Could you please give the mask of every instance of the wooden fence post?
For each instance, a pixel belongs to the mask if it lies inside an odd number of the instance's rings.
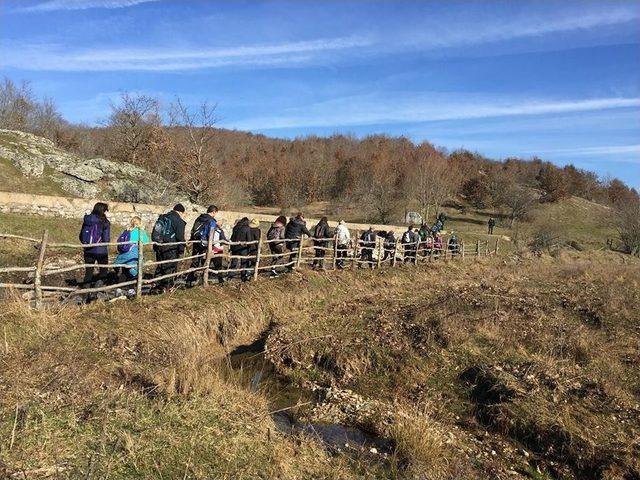
[[[477,240],[476,245],[476,257],[479,257],[480,255],[480,240]]]
[[[260,260],[261,256],[262,242],[262,234],[261,234],[258,241],[258,246],[256,255],[256,259],[254,271],[253,276],[254,281],[258,279],[259,269]]]
[[[43,296],[42,291],[42,271],[44,263],[45,256],[46,246],[48,239],[48,230],[44,230],[39,250],[34,279],[34,287],[35,305],[37,309],[41,309],[42,307]]]
[[[333,238],[334,245],[333,246],[333,269],[334,271],[337,267],[337,250],[338,245],[337,240],[337,233]]]
[[[464,260],[465,256],[465,251],[464,242],[462,239],[460,242],[460,251],[462,260]]]
[[[377,239],[379,243],[378,249],[377,268],[380,269],[381,267],[382,260],[382,256],[384,251],[383,242],[384,244],[383,239],[376,236]]]
[[[203,285],[208,287],[209,279],[209,270],[211,261],[212,251],[212,243],[214,231],[213,229],[210,229],[207,241],[207,249],[204,261],[205,269],[203,272]]]
[[[392,268],[396,266],[396,259],[398,251],[398,247],[400,240],[399,238],[395,243],[394,246],[393,256],[391,264]]]
[[[489,241],[487,240],[485,244],[485,256],[489,256]]]
[[[355,232],[354,241],[353,254],[353,258],[352,269],[355,269],[357,265],[357,258],[359,243],[359,233],[357,229]]]
[[[499,238],[496,239],[494,254],[495,255],[497,256],[499,249]]]
[[[301,234],[298,250],[297,255],[295,268],[298,269],[300,267],[302,255],[303,245],[305,237],[305,235]]]
[[[144,245],[142,237],[142,231],[140,227],[137,227],[138,233],[137,245],[138,251],[137,267],[136,286],[136,298],[140,298],[142,295],[143,273],[143,263],[144,249]]]

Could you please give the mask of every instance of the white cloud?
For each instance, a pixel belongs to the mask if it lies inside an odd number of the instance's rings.
[[[404,95],[395,96],[391,95],[373,95],[346,97],[290,109],[279,116],[260,117],[243,120],[228,126],[246,130],[257,130],[291,128],[372,125],[392,124],[499,117],[554,114],[571,112],[594,111],[617,108],[640,107],[640,98],[608,98],[561,101],[545,101],[490,99],[470,99],[466,101],[446,96],[417,94],[410,96]]]
[[[34,45],[8,49],[1,60],[3,66],[27,70],[68,71],[175,71],[221,67],[235,65],[271,65],[303,63],[312,59],[312,55],[361,48],[372,44],[370,39],[363,37],[343,37],[339,38],[322,38],[313,40],[272,44],[251,45],[225,48],[217,48],[202,46],[178,49],[166,48],[137,49],[133,48],[111,49],[99,49],[72,51],[63,48],[44,45]]]
[[[568,148],[545,150],[537,153],[548,154],[553,154],[563,156],[586,156],[609,155],[632,154],[640,154],[640,144],[635,144],[631,145],[624,145],[602,146],[584,147]],[[640,156],[634,160],[640,163]]]
[[[97,8],[111,9],[131,7],[139,4],[160,1],[158,0],[49,0],[30,6],[16,9],[16,11],[25,12],[47,12],[54,11],[77,10],[81,10]]]

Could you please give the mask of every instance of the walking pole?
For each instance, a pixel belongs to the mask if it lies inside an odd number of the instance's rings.
[[[212,253],[212,241],[214,230],[210,229],[207,241],[207,249],[205,257],[205,269],[203,273],[203,285],[208,287],[209,281],[209,272]]]
[[[45,229],[43,233],[42,240],[40,246],[39,251],[34,280],[34,287],[35,305],[37,309],[41,309],[43,300],[42,288],[42,271],[44,262],[46,246],[48,238],[48,230]]]
[[[256,259],[255,268],[253,273],[253,277],[254,281],[257,280],[259,271],[259,267],[261,255],[262,241],[262,236],[261,234],[258,243],[258,247],[256,255]]]
[[[138,249],[137,271],[136,282],[136,298],[140,298],[142,295],[143,271],[143,267],[144,245],[142,239],[142,232],[140,227],[137,227],[138,231],[137,247]]]

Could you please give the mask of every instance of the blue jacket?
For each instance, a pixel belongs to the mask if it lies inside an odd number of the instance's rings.
[[[110,224],[108,221],[104,222],[96,214],[89,214],[84,216],[83,223],[79,236],[81,243],[105,243],[110,242]],[[106,246],[99,246],[97,247],[90,247],[85,249],[85,253],[90,253],[96,255],[108,255],[108,250]],[[96,236],[89,235],[89,232],[93,232],[97,232]]]

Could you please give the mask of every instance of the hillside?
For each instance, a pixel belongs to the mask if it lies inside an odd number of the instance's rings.
[[[37,314],[17,302],[3,306],[0,391],[0,467],[12,478],[77,478],[86,476],[116,478],[261,478],[570,479],[635,479],[640,475],[638,433],[640,429],[640,341],[635,314],[640,307],[640,263],[627,256],[566,254],[553,258],[510,260],[499,259],[375,272],[305,273],[270,281],[186,291],[134,302],[58,307]]]
[[[56,147],[51,141],[25,132],[9,130],[0,130],[0,174],[3,179],[2,190],[12,192],[67,196],[144,203],[171,203],[185,198],[167,181],[141,168],[132,165],[99,158],[82,158]]]

